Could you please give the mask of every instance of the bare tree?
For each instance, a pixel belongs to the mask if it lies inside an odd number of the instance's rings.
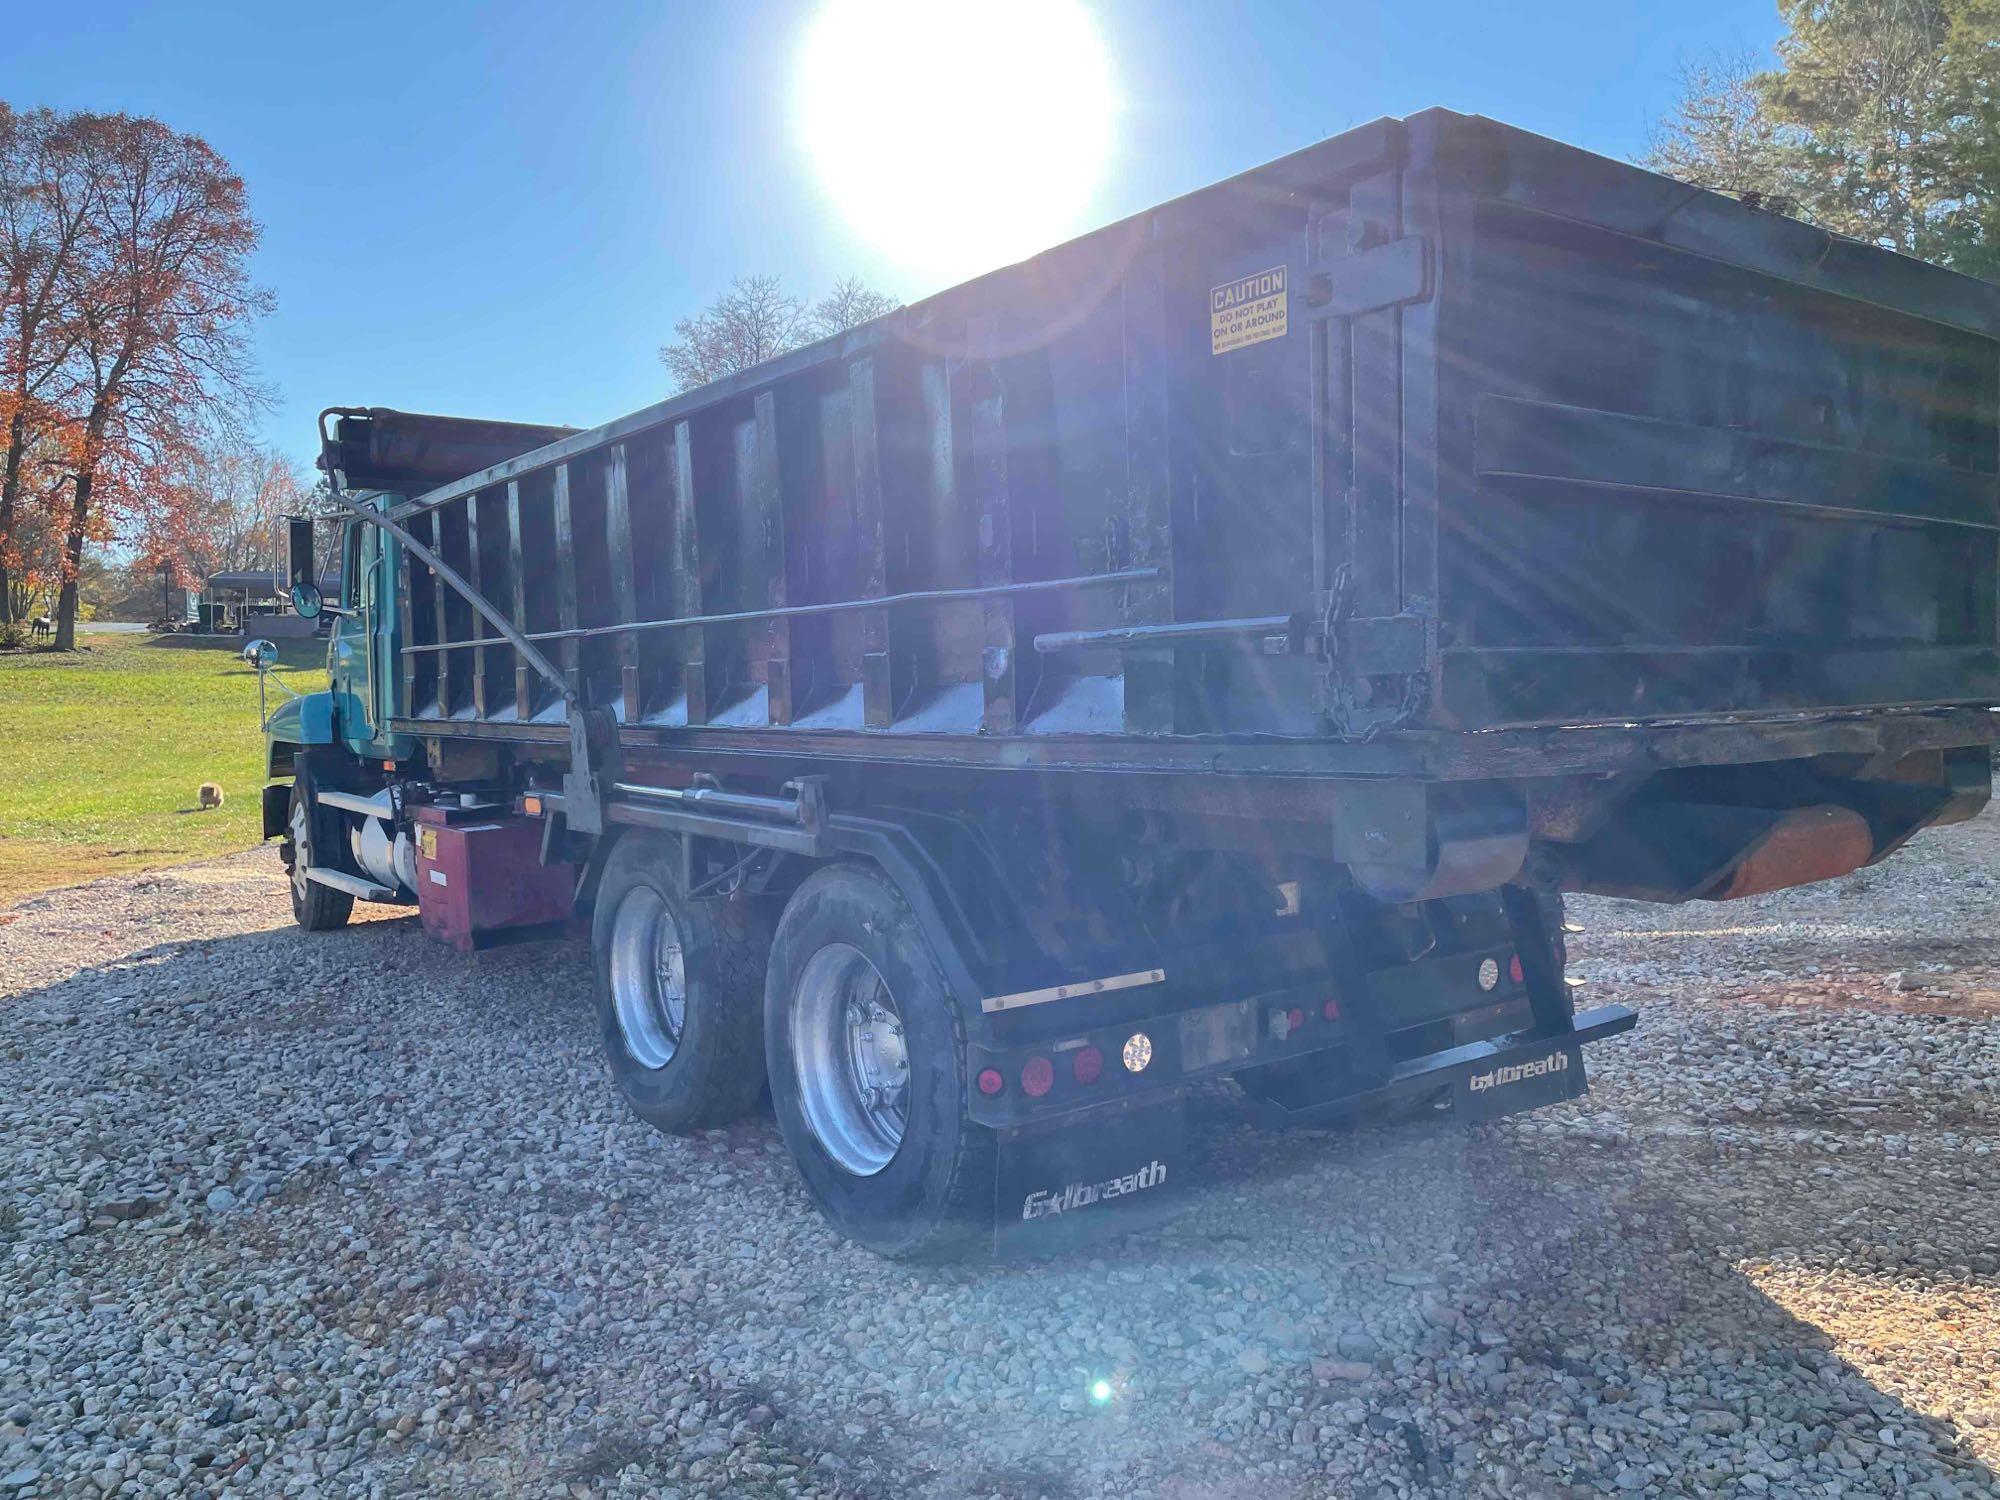
[[[660,357],[677,382],[677,390],[687,390],[718,380],[788,351],[799,343],[806,324],[806,308],[798,298],[785,294],[776,276],[741,277],[707,309],[675,324],[675,340],[660,349]]]
[[[64,536],[64,581],[58,598],[57,647],[73,650],[78,571],[86,542],[101,533],[117,508],[143,508],[148,496],[186,494],[159,483],[202,433],[233,433],[241,416],[264,400],[253,376],[248,347],[248,325],[269,306],[269,296],[250,283],[246,260],[260,238],[240,177],[199,137],[175,133],[156,121],[119,115],[79,117],[87,136],[81,159],[92,206],[81,253],[65,287],[80,324],[76,364],[79,373],[78,446]],[[152,531],[172,530],[172,515],[149,515]]]
[[[1644,162],[1650,168],[1689,183],[1738,196],[1755,195],[1772,199],[1790,180],[1791,152],[1764,105],[1763,75],[1754,56],[1739,53],[1681,67],[1681,97],[1672,114],[1655,127]]]
[[[811,315],[812,336],[817,338],[829,337],[896,310],[900,305],[894,298],[868,288],[859,278],[849,277],[835,283],[829,294],[814,305]]]
[[[899,304],[852,278],[837,283],[829,295],[813,306],[784,291],[779,277],[766,275],[739,278],[726,293],[701,312],[675,324],[675,339],[658,352],[682,392],[735,374],[807,343],[893,310]]]

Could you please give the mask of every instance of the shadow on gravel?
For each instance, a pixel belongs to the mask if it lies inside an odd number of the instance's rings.
[[[1906,1291],[1944,1286],[1991,1296],[2000,1284],[1966,1265],[1991,1250],[1992,1215],[1975,1210],[1950,1227],[1906,1215],[1889,1230],[1891,1241],[1923,1242],[1941,1269],[1926,1273],[1901,1264],[1896,1247],[1856,1241],[1853,1208],[1922,1201],[1891,1170],[1851,1161],[1847,1196],[1830,1194],[1809,1159],[1680,1144],[1670,1162],[1647,1146],[1611,1146],[1508,1126],[1471,1131],[1436,1122],[1346,1134],[1253,1132],[1227,1093],[1199,1101],[1189,1141],[1204,1176],[1185,1214],[1165,1230],[1055,1262],[914,1273],[935,1287],[978,1277],[1003,1326],[1057,1304],[1103,1352],[1096,1367],[1079,1367],[1072,1408],[1103,1378],[1118,1400],[1196,1416],[1166,1440],[1189,1460],[1181,1500],[1341,1495],[1508,1493],[1818,1493],[1831,1478],[1868,1495],[2000,1493],[2000,1478],[1917,1390],[1906,1400],[1839,1355],[1837,1337],[1920,1364],[1949,1354],[1950,1325],[1867,1326],[1867,1308],[1817,1324],[1765,1290],[1827,1278]],[[1355,1490],[1226,1475],[1259,1451],[1321,1454],[1340,1446],[1367,1452]],[[1251,1375],[1292,1386],[1276,1413],[1233,1404]],[[1164,1349],[1131,1334],[1164,1326],[1180,1332]],[[1143,1280],[1117,1279],[1120,1266],[1144,1268]]]
[[[1248,1136],[1215,1107],[1196,1138],[1210,1158],[1212,1196],[1226,1201],[1237,1184],[1262,1201],[1296,1198],[1339,1217],[1336,1238],[1361,1250],[1342,1288],[1381,1308],[1368,1283],[1414,1267],[1449,1266],[1439,1286],[1412,1289],[1416,1320],[1386,1318],[1385,1352],[1432,1362],[1375,1406],[1367,1420],[1407,1422],[1410,1480],[1451,1493],[1434,1459],[1441,1452],[1460,1478],[1521,1471],[1522,1413],[1540,1414],[1575,1461],[1563,1481],[1611,1492],[1624,1460],[1664,1462],[1671,1474],[1653,1478],[1673,1493],[1759,1473],[1776,1496],[1817,1483],[1767,1464],[1847,1451],[1840,1475],[1860,1493],[2000,1493],[2000,1475],[1974,1455],[1953,1423],[1881,1386],[1836,1353],[1836,1335],[1914,1364],[1961,1361],[1951,1324],[1871,1310],[1855,1288],[1915,1299],[1930,1291],[1992,1299],[2000,1280],[1970,1267],[1992,1251],[2000,1191],[1959,1168],[1972,1208],[1948,1224],[1895,1208],[1936,1198],[1937,1183],[1919,1188],[1903,1174],[1937,1169],[1892,1161],[1843,1160],[1839,1193],[1814,1168],[1827,1160],[1677,1142],[1669,1158],[1646,1143],[1612,1146],[1510,1124],[1476,1131],[1434,1122],[1347,1135]],[[1158,1249],[1168,1268],[1224,1270],[1261,1256],[1256,1227],[1269,1219],[1226,1203],[1189,1219],[1233,1218],[1241,1228],[1164,1237]],[[1428,1398],[1494,1411],[1454,1445],[1412,1411]],[[1824,1315],[1817,1295],[1779,1299],[1765,1290],[1832,1279],[1833,1316],[1810,1322],[1785,1304]],[[1728,1468],[1706,1467],[1684,1447],[1697,1434]],[[1856,1237],[1857,1205],[1875,1216],[1868,1243]],[[1910,1247],[1921,1244],[1931,1270],[1907,1265]]]
[[[1941,1480],[1970,1494],[2000,1487],[1947,1423],[1879,1388],[1834,1352],[1834,1338],[1759,1289],[1756,1267],[1780,1265],[1910,1277],[1896,1256],[1852,1241],[1857,1192],[1880,1206],[1909,1202],[1891,1164],[1840,1163],[1874,1179],[1833,1192],[1808,1158],[1684,1142],[1605,1145],[1544,1125],[1400,1127],[1346,1136],[1252,1133],[1224,1093],[1202,1098],[1191,1135],[1206,1185],[1172,1226],[1054,1263],[903,1268],[868,1259],[806,1223],[782,1229],[786,1253],[742,1256],[729,1241],[764,1232],[774,1191],[808,1214],[765,1120],[685,1143],[669,1178],[646,1156],[601,1158],[621,1187],[662,1197],[605,1215],[594,1198],[557,1196],[563,1161],[551,1155],[541,1208],[589,1220],[598,1264],[675,1266],[688,1249],[658,1235],[673,1212],[699,1211],[721,1225],[670,1324],[692,1358],[703,1328],[782,1306],[801,1332],[845,1328],[856,1300],[898,1316],[924,1302],[907,1344],[816,1353],[825,1374],[869,1391],[890,1493],[1091,1495],[1109,1490],[1198,1497],[1483,1492],[1505,1470],[1514,1493],[1699,1492],[1761,1476],[1776,1495],[1823,1483],[1805,1464],[1831,1463],[1858,1493],[1898,1493]],[[567,1088],[601,1088],[580,955],[549,945],[479,956],[468,969],[399,920],[310,941],[289,930],[155,946],[10,1001],[0,1022],[0,1085],[32,1061],[93,1090],[52,1177],[75,1179],[86,1152],[143,1149],[155,1121],[172,1115],[203,1140],[209,1102],[256,1085],[230,1068],[232,1038],[275,1024],[297,1056],[360,1048],[383,1063],[376,1092],[452,1048],[453,1029],[480,1027],[523,1045],[517,1089],[526,1114]],[[428,1182],[441,1226],[478,1244],[476,1213],[509,1218],[523,1209],[504,1183],[463,1175]],[[647,1326],[652,1310],[596,1283],[559,1286],[561,1323],[524,1323],[521,1335],[558,1340],[582,1317]],[[616,1344],[566,1346],[562,1378],[606,1403],[644,1400]],[[70,1033],[79,1015],[116,1018],[159,1039],[159,1062],[105,1077],[97,1043]],[[1947,1224],[1899,1223],[1949,1268],[1987,1252],[1973,1213]],[[410,1013],[357,998],[339,976],[360,963],[378,980],[407,975]],[[801,1417],[784,1439],[804,1453],[843,1447],[838,1426]],[[590,1478],[623,1470],[632,1453],[610,1438],[575,1461]],[[70,1263],[105,1241],[90,1233],[31,1250]],[[214,1070],[195,1077],[187,1061],[202,1040],[213,1044]],[[691,1180],[702,1163],[737,1174],[704,1186]],[[760,1431],[781,1417],[745,1396]],[[270,1248],[273,1261],[316,1253],[297,1244]],[[48,1185],[0,1182],[0,1200]],[[591,1103],[579,1131],[614,1112]],[[1258,1462],[1292,1467],[1246,1480]],[[979,1443],[949,1439],[977,1423]]]

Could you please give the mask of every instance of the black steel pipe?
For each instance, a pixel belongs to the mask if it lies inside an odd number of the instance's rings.
[[[905,592],[900,594],[819,603],[771,607],[765,609],[524,633],[521,638],[530,641],[570,640],[644,631],[734,624],[927,604],[962,602],[1062,589],[1104,586],[1152,580],[1162,575],[1162,568],[1148,566],[1097,574],[1003,584]],[[403,655],[514,644],[512,639],[498,637],[405,645]]]
[[[329,485],[325,497],[355,517],[386,532],[467,601],[470,606],[503,634],[483,644],[512,646],[523,659],[558,690],[566,706],[572,711],[579,707],[579,699],[565,676],[531,644],[530,638],[515,629],[508,618],[430,548],[398,522],[379,511],[355,501]]]
[[[1304,633],[1298,616],[1289,615],[1267,616],[1126,626],[1084,631],[1047,632],[1034,637],[1034,650],[1046,654],[1073,650],[1107,648],[1120,649],[1232,643],[1245,639],[1283,634],[1289,639]]]
[[[714,787],[668,788],[621,782],[614,784],[613,790],[622,795],[642,797],[672,804],[757,816],[775,817],[796,823],[805,822],[804,803],[800,800],[729,791]]]

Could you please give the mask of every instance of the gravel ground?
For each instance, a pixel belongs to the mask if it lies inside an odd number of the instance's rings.
[[[1256,1134],[1225,1095],[1203,1103],[1192,1136],[1213,1183],[1169,1229],[1055,1263],[898,1268],[846,1247],[812,1213],[767,1118],[688,1140],[662,1140],[623,1114],[601,1074],[579,953],[546,943],[457,959],[398,918],[314,938],[294,932],[271,851],[43,896],[0,917],[0,1495],[406,1494],[1168,1497],[1685,1495],[1985,1495],[2000,1492],[2000,1101],[2000,964],[1992,959],[2000,821],[1925,836],[1886,866],[1838,885],[1719,908],[1577,903],[1576,967],[1592,998],[1639,1001],[1640,1031],[1595,1048],[1589,1100],[1470,1131],[1425,1124],[1341,1136]]]

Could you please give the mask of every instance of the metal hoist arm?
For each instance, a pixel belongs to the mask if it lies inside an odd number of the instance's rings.
[[[565,705],[572,761],[564,782],[564,806],[567,825],[576,832],[592,834],[604,832],[603,799],[617,775],[618,742],[615,718],[606,710],[587,708],[566,677],[505,614],[408,529],[379,510],[359,503],[330,488],[327,497],[345,512],[391,536],[460,596],[541,676],[554,687]]]

